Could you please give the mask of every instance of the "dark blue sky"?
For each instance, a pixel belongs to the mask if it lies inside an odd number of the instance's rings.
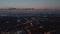
[[[5,8],[10,7],[23,8],[60,8],[60,0],[0,0],[0,8]]]

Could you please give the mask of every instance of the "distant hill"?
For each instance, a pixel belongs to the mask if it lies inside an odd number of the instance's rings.
[[[7,9],[3,10],[0,10],[0,15],[35,15],[46,14],[60,14],[60,10],[58,9],[53,9],[55,10],[49,9],[51,10],[47,9],[37,10],[38,9],[34,10],[18,10],[14,8],[16,10],[5,10]]]

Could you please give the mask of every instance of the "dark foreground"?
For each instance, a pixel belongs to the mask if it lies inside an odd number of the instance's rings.
[[[53,14],[54,15],[45,15],[33,16],[0,16],[0,34],[56,34],[56,28],[58,28],[59,27],[60,19],[60,17],[58,17]],[[57,26],[58,26],[58,27],[57,27]]]

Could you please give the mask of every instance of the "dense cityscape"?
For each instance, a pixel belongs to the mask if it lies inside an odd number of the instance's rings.
[[[19,11],[14,8],[13,9],[7,9],[7,10],[6,9],[4,10],[2,9],[0,10],[1,13],[0,13],[0,34],[56,34],[56,28],[58,28],[59,27],[59,22],[60,22],[60,16],[59,16],[60,15],[59,12],[56,13],[56,11],[58,11],[58,10],[52,10],[50,9],[50,10],[47,9],[43,9],[43,10],[42,9],[41,10],[39,9],[39,10],[35,10],[35,9],[33,10],[31,9],[31,13],[27,12],[26,13],[25,12],[22,12],[19,10]],[[14,12],[12,12],[13,10],[18,11],[18,13],[14,13]],[[30,9],[24,10],[23,11],[26,11],[29,10],[30,11]],[[3,11],[7,11],[7,13]],[[48,12],[48,11],[50,11]],[[10,12],[9,12],[10,11]],[[20,11],[20,12],[19,11]],[[36,11],[37,11],[37,12]],[[55,11],[55,12],[54,12]],[[3,12],[4,12],[4,13]],[[58,26],[58,27],[57,26]]]
[[[60,0],[0,0],[0,34],[60,34]]]

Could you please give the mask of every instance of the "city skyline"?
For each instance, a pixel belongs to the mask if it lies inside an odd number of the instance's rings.
[[[60,8],[60,0],[0,0],[0,8],[12,8],[10,7],[19,8],[38,8],[36,9],[41,8]]]

